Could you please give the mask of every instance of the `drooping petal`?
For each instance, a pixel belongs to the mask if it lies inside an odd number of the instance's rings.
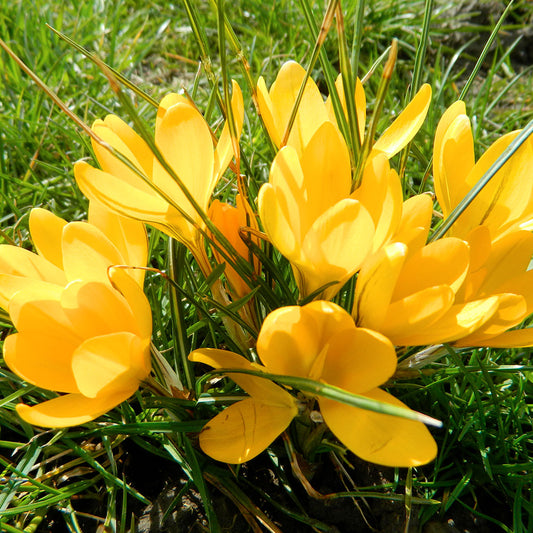
[[[138,387],[140,380],[146,377],[150,370],[149,360],[147,356],[147,347],[138,336],[128,332],[119,332],[87,339],[77,347],[72,356],[72,370],[80,392],[90,398],[109,394],[117,390],[130,390]]]
[[[236,383],[251,396],[263,402],[273,405],[285,407],[292,405],[293,401],[292,396],[283,389],[268,379],[242,373],[235,373],[227,372],[228,377]],[[240,369],[258,371],[264,371],[264,367],[252,363],[241,356],[232,352],[218,349],[206,348],[194,350],[189,356],[189,360],[202,363],[207,364],[215,368]]]
[[[364,262],[358,277],[355,290],[353,313],[358,326],[379,330],[383,323],[399,276],[407,254],[407,247],[402,243],[392,243],[377,252]]]
[[[16,407],[17,412],[22,419],[35,426],[58,428],[79,425],[95,419],[126,400],[137,391],[137,387],[126,390],[115,391],[111,394],[89,399],[81,394],[69,394],[32,406],[19,403]]]
[[[412,140],[424,122],[431,100],[432,93],[430,84],[424,84],[406,107],[388,128],[383,133],[375,144],[372,149],[382,152],[389,158],[394,156]]]
[[[181,217],[176,211],[172,212],[168,203],[147,186],[144,190],[130,185],[111,175],[94,168],[84,162],[79,162],[74,165],[74,172],[77,183],[83,194],[89,198],[102,202],[107,207],[120,215],[143,221],[156,226],[170,236],[175,236],[169,227],[177,222],[173,219]]]
[[[93,201],[89,203],[88,219],[90,223],[94,225],[104,233],[119,251],[123,259],[125,265],[142,267],[146,266],[148,259],[148,244],[145,226],[142,222],[118,215],[109,210],[98,202]],[[141,269],[128,269],[129,276],[132,276],[142,286],[144,279],[145,270]]]
[[[35,208],[30,212],[29,223],[30,234],[35,247],[40,255],[49,261],[60,269],[63,269],[63,260],[61,246],[61,237],[63,229],[67,223],[65,220],[44,209],[39,208]]]
[[[228,407],[207,423],[200,434],[199,439],[202,450],[211,457],[224,463],[239,464],[250,460],[266,449],[288,426],[297,413],[297,409],[294,402],[290,405],[272,405],[260,399],[248,398]]]
[[[122,264],[123,260],[118,250],[110,240],[97,228],[90,224],[82,222],[70,222],[63,230],[62,244],[64,269],[66,276],[69,281],[81,279],[87,281],[100,281],[108,284],[107,270],[110,265]]]
[[[437,445],[428,430],[422,423],[358,408],[349,406],[329,399],[320,398],[319,403],[322,414],[326,423],[333,433],[356,455],[367,461],[387,466],[404,467],[411,467],[421,465],[429,462],[435,458],[437,451]],[[379,389],[375,389],[364,394],[369,398],[402,407],[407,407],[403,403],[391,395]]]
[[[44,388],[61,392],[79,392],[71,367],[71,357],[78,343],[68,336],[60,336],[52,334],[41,334],[37,336],[32,333],[17,333],[7,337],[4,342],[4,359],[9,368],[16,374],[27,382]]]

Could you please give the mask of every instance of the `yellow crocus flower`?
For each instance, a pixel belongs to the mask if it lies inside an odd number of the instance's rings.
[[[109,277],[114,287],[100,281],[72,281],[64,287],[44,281],[34,281],[11,296],[7,309],[18,332],[7,337],[4,343],[4,359],[11,370],[31,384],[61,393],[58,397],[33,406],[17,404],[17,412],[27,422],[42,427],[64,427],[82,424],[103,414],[131,396],[137,389],[141,380],[147,377],[150,371],[151,312],[147,299],[138,284],[121,269],[111,269]]]
[[[193,207],[178,184],[157,160],[145,141],[117,116],[109,115],[103,120],[97,120],[92,128],[97,135],[128,159],[141,175],[138,174],[114,156],[105,148],[93,140],[93,148],[101,169],[97,169],[84,162],[79,162],[74,166],[75,177],[80,188],[87,197],[96,199],[112,210],[122,215],[146,222],[183,243],[199,257],[203,248],[200,229],[206,229],[201,217]],[[206,213],[214,188],[229,164],[234,154],[229,125],[225,124],[215,149],[209,126],[196,108],[182,96],[171,93],[160,102],[155,129],[155,142],[162,155],[202,210]],[[238,84],[233,82],[232,108],[237,131],[240,136],[243,119],[243,105],[242,94]],[[192,221],[186,220],[185,213]]]
[[[265,319],[257,341],[257,354],[265,366],[253,365],[237,354],[213,349],[198,349],[189,356],[194,361],[203,362],[215,367],[262,369],[272,373],[314,379],[342,388],[350,392],[405,408],[403,403],[379,388],[396,370],[396,354],[390,341],[379,333],[363,328],[357,328],[349,314],[332,302],[316,301],[302,307],[294,306],[276,309]],[[241,463],[254,457],[268,446],[288,425],[298,411],[296,400],[285,390],[262,378],[229,373],[227,374],[250,394],[249,398],[227,408],[206,425],[200,436],[200,445],[207,454],[224,462]],[[351,451],[365,460],[388,466],[414,466],[430,462],[436,455],[436,444],[426,427],[421,423],[349,406],[326,398],[318,397],[319,406],[325,422],[331,430]]]
[[[45,282],[63,287],[75,280],[96,281],[109,284],[108,268],[113,265],[125,265],[135,267],[145,267],[147,260],[148,246],[146,232],[143,224],[111,213],[96,203],[91,202],[89,208],[89,222],[68,222],[44,209],[36,208],[31,211],[29,219],[30,234],[37,250],[37,254],[18,246],[0,245],[0,307],[6,309],[11,298],[18,290],[29,287],[33,282]],[[144,279],[144,269],[124,269],[141,287]]]
[[[476,162],[475,160],[473,136],[470,121],[467,115],[464,102],[458,100],[445,112],[440,121],[435,134],[433,167],[435,192],[445,218],[451,212],[483,176],[520,132],[516,131],[507,134],[495,141]],[[533,228],[533,188],[531,184],[530,174],[533,163],[533,140],[530,136],[479,193],[448,231],[448,235],[464,238],[479,225],[485,225],[490,229],[491,237],[496,240],[505,234],[516,230]]]
[[[268,92],[264,79],[260,77],[257,84],[257,96],[259,109],[268,132],[273,142],[278,148],[282,148],[282,142],[297,95],[305,77],[305,69],[295,61],[289,61],[282,66],[274,83]],[[426,116],[431,99],[431,87],[425,83],[412,100],[384,132],[371,149],[384,154],[390,159],[411,141],[420,128]],[[325,102],[314,80],[309,78],[290,134],[286,144],[293,147],[300,156],[306,145],[323,122],[328,121],[337,124],[330,96]],[[359,133],[361,144],[364,139],[366,115],[366,98],[361,80],[357,79],[354,94]],[[335,83],[344,112],[346,113],[346,104],[342,81],[340,74]]]
[[[274,245],[292,264],[301,297],[306,297],[328,283],[338,282],[324,291],[321,298],[330,299],[357,270],[373,246],[375,227],[371,216],[361,202],[351,197],[351,172],[347,147],[338,129],[330,122],[324,122],[309,140],[300,158],[295,148],[289,145],[282,148],[275,157],[270,171],[269,182],[261,187],[258,198],[259,213],[264,229]]]

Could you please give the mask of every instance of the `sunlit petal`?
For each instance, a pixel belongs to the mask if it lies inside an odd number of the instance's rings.
[[[322,414],[326,423],[339,440],[358,456],[367,461],[387,466],[406,467],[416,466],[427,463],[435,458],[437,451],[437,445],[428,430],[422,423],[358,408],[349,406],[332,400],[320,398],[319,402]],[[379,389],[375,389],[364,394],[369,398],[401,407],[406,407],[403,403],[387,393]]]
[[[39,208],[35,208],[30,212],[29,223],[30,234],[35,247],[40,255],[62,270],[63,266],[63,260],[61,248],[61,238],[63,229],[67,223],[65,220],[44,209]]]

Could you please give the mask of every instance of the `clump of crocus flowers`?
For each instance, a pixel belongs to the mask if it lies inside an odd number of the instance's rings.
[[[8,244],[0,247],[0,305],[8,312],[17,331],[6,339],[3,357],[12,371],[31,384],[60,394],[38,405],[19,404],[16,411],[28,422],[43,427],[62,427],[89,422],[132,396],[150,376],[151,312],[143,287],[148,256],[145,223],[187,247],[205,279],[218,272],[210,287],[238,353],[215,345],[194,349],[188,359],[215,369],[206,387],[213,390],[223,378],[230,378],[240,390],[238,401],[220,410],[205,426],[198,439],[203,452],[221,462],[242,463],[259,455],[298,418],[324,425],[343,446],[365,460],[388,466],[417,466],[434,460],[438,448],[422,417],[385,389],[393,382],[397,365],[396,347],[450,343],[459,346],[532,346],[533,330],[516,328],[533,312],[533,279],[529,264],[533,251],[533,186],[527,178],[533,163],[533,141],[526,140],[438,239],[431,237],[434,210],[439,209],[446,220],[520,133],[515,131],[500,138],[475,162],[472,133],[464,102],[455,102],[438,122],[433,145],[433,179],[438,207],[428,193],[404,198],[402,182],[390,159],[409,145],[423,124],[431,101],[431,87],[425,85],[374,142],[374,131],[368,127],[365,92],[361,80],[355,79],[355,94],[345,95],[340,76],[335,85],[336,95],[323,95],[299,63],[287,62],[269,89],[261,77],[256,85],[256,101],[274,152],[267,182],[256,188],[247,187],[240,171],[239,139],[244,121],[244,100],[237,82],[232,84],[231,111],[220,133],[214,132],[192,101],[177,93],[165,96],[158,107],[153,138],[145,139],[114,114],[93,123],[93,149],[99,168],[83,161],[74,165],[75,180],[90,201],[89,222],[67,222],[40,208],[30,214],[30,230],[36,254]],[[354,98],[359,152],[355,155],[338,124],[347,119],[347,98]],[[270,279],[272,265],[289,270],[289,297],[280,298],[279,283]],[[177,375],[175,383],[157,389],[192,397]],[[217,198],[218,184],[224,181],[224,190],[233,179],[240,194]],[[339,100],[341,116],[335,114],[332,96]],[[272,297],[256,298],[268,290]]]

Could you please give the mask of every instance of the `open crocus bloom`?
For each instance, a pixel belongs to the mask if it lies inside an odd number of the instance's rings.
[[[91,201],[89,209],[89,222],[67,222],[46,210],[38,208],[31,210],[29,224],[31,236],[38,253],[34,253],[17,246],[0,245],[0,307],[7,309],[8,302],[18,290],[27,288],[42,281],[63,287],[73,280],[94,281],[110,284],[108,276],[108,268],[113,265],[126,265],[136,267],[145,267],[147,259],[147,239],[144,224],[113,214]],[[142,287],[144,276],[144,269],[124,269]]]
[[[8,311],[18,332],[6,338],[4,345],[4,358],[10,369],[29,383],[64,394],[34,406],[17,404],[17,411],[24,420],[32,424],[45,427],[66,427],[87,422],[103,414],[131,396],[137,389],[141,380],[147,377],[150,371],[151,312],[144,293],[137,283],[121,269],[110,269],[110,279],[113,285],[99,281],[73,281],[64,287],[44,281],[36,281],[17,291],[9,300]]]
[[[351,171],[347,147],[338,129],[330,122],[324,122],[310,139],[300,158],[293,146],[286,146],[279,151],[273,162],[268,183],[261,187],[258,199],[259,214],[265,230],[273,244],[292,264],[301,297],[307,296],[329,283],[338,282],[324,290],[322,298],[331,298],[356,271],[374,244],[374,223],[370,214],[359,201],[351,197]]]
[[[97,169],[84,162],[77,163],[74,168],[76,180],[83,193],[90,198],[95,198],[117,213],[148,223],[182,242],[194,252],[201,248],[201,235],[199,230],[205,227],[202,218],[190,202],[178,184],[159,162],[145,141],[117,116],[109,115],[103,120],[97,120],[92,128],[95,133],[129,160],[137,172],[122,162],[99,144],[93,141],[93,149],[102,169]],[[161,101],[157,116],[155,131],[155,143],[170,167],[181,181],[202,211],[206,213],[215,186],[229,164],[234,154],[229,125],[225,125],[215,149],[209,126],[195,107],[185,98],[176,94],[169,94]],[[236,129],[240,136],[244,113],[242,95],[239,87],[234,81],[233,86],[232,106]]]
[[[440,121],[435,134],[433,167],[435,192],[444,216],[447,217],[450,213],[483,176],[520,132],[516,131],[506,134],[491,145],[476,163],[475,158],[473,137],[470,121],[466,113],[464,101],[457,101],[445,112]],[[481,224],[487,226],[494,240],[511,231],[533,228],[533,187],[529,178],[533,161],[533,140],[530,136],[480,192],[452,226],[447,234],[465,239],[471,231]]]
[[[363,328],[357,328],[349,314],[332,302],[316,301],[302,307],[294,306],[276,309],[265,319],[257,341],[257,352],[267,372],[314,379],[342,388],[350,392],[395,405],[405,406],[398,400],[378,387],[391,377],[396,368],[396,354],[390,341],[379,333]],[[260,386],[269,381],[253,376],[245,376],[248,382],[243,381],[244,375],[229,374],[251,396],[225,410],[207,424],[200,436],[200,444],[206,453],[227,462],[238,463],[248,460],[262,451],[285,429],[297,412],[296,405],[291,395],[276,385]],[[334,434],[355,454],[368,461],[391,466],[413,466],[427,463],[435,457],[436,445],[427,428],[421,423],[362,409],[320,397],[318,401],[324,420]],[[248,362],[240,356],[219,350],[201,349],[191,353],[190,358],[216,367],[239,368],[262,368]],[[267,414],[264,419],[244,415],[244,408],[237,407],[245,402],[254,403],[260,402]],[[249,415],[259,413],[256,409],[245,412]]]
[[[259,108],[268,132],[274,144],[280,148],[298,92],[305,77],[305,69],[295,61],[289,61],[282,66],[274,83],[268,92],[264,79],[260,76],[257,86],[257,95]],[[424,84],[413,99],[384,132],[378,141],[373,145],[373,149],[391,158],[411,141],[420,128],[426,116],[431,98],[431,86]],[[293,126],[286,144],[293,147],[300,156],[306,145],[323,122],[328,121],[337,124],[330,97],[325,102],[315,83],[310,77],[306,84],[302,100]],[[366,116],[366,99],[362,83],[357,78],[355,89],[355,101],[359,135],[362,143],[364,137]],[[335,83],[344,112],[346,113],[346,104],[341,77],[339,75]]]

